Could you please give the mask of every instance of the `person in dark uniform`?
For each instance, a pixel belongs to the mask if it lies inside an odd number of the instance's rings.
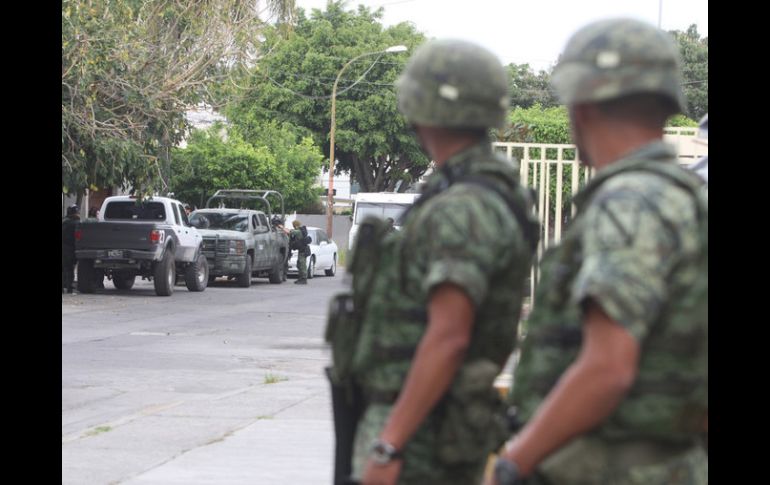
[[[67,208],[66,217],[62,222],[62,291],[73,295],[74,271],[76,262],[75,251],[75,231],[80,219],[80,213],[78,205],[72,205]]]

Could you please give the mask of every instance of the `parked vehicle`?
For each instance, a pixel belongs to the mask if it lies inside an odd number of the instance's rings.
[[[308,226],[307,231],[312,240],[309,245],[311,253],[307,260],[308,279],[313,278],[319,271],[323,271],[326,276],[335,276],[337,267],[338,248],[335,242],[329,238],[323,229],[316,227]],[[288,270],[289,274],[297,274],[297,250],[292,250],[288,265]]]
[[[354,201],[355,205],[352,220],[352,224],[348,238],[348,249],[352,249],[359,226],[367,216],[375,216],[383,219],[392,218],[394,221],[394,227],[399,230],[402,222],[401,216],[414,202],[418,198],[420,194],[416,193],[400,193],[381,192],[377,193],[359,193],[354,195]]]
[[[103,201],[98,221],[83,221],[76,231],[77,285],[80,293],[93,293],[96,285],[95,270],[102,269],[117,289],[131,289],[137,276],[153,281],[156,294],[160,296],[170,296],[173,292],[177,273],[184,274],[185,283],[189,291],[203,291],[207,287],[209,270],[207,261],[202,252],[202,238],[195,227],[191,226],[180,201],[164,197],[156,197],[140,200],[132,196],[113,196]]]
[[[213,281],[216,277],[225,276],[236,280],[240,287],[250,287],[252,277],[268,276],[270,283],[279,284],[286,280],[286,264],[289,254],[287,237],[275,224],[284,219],[282,195],[276,191],[234,190],[219,190],[207,202],[207,208],[197,210],[191,214],[191,221],[199,230],[203,238],[203,252],[209,264],[209,281]],[[280,202],[280,214],[274,214],[268,197]],[[251,204],[258,204],[264,211],[242,207]]]

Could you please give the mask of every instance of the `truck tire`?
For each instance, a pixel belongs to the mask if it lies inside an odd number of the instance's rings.
[[[131,273],[113,273],[113,283],[116,289],[125,290],[130,290],[133,286],[135,282],[135,275]]]
[[[154,284],[156,295],[161,296],[169,296],[173,294],[176,277],[176,272],[173,249],[167,248],[161,261],[156,263],[153,274]]]
[[[330,269],[325,270],[325,275],[331,277],[335,276],[336,272],[337,260],[337,255],[335,254],[334,253],[332,267],[331,265]]]
[[[237,276],[236,280],[239,287],[246,288],[250,287],[252,279],[252,258],[247,254],[244,271]]]
[[[281,284],[285,279],[285,271],[286,265],[284,261],[280,261],[277,265],[273,267],[269,274],[269,282],[272,284]]]
[[[79,259],[77,266],[77,288],[78,292],[86,294],[90,293],[94,293],[95,289],[94,272],[94,260],[88,259]]]
[[[185,270],[185,282],[186,286],[189,291],[197,292],[204,291],[208,284],[209,271],[207,259],[203,254],[199,254],[195,262],[189,264]]]

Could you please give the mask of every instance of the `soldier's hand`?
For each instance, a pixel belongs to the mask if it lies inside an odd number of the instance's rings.
[[[363,485],[396,485],[403,464],[403,460],[394,460],[384,465],[378,464],[370,459],[367,463],[361,483]]]

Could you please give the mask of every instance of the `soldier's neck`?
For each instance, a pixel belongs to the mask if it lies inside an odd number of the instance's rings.
[[[477,132],[445,128],[417,126],[416,130],[423,146],[438,167],[442,166],[447,160],[456,154],[480,142],[484,135]]]
[[[663,130],[642,129],[637,127],[632,128],[620,126],[601,131],[602,130],[593,131],[586,143],[585,149],[590,155],[591,165],[598,170],[619,160],[628,154],[650,143],[661,141],[663,137]]]

